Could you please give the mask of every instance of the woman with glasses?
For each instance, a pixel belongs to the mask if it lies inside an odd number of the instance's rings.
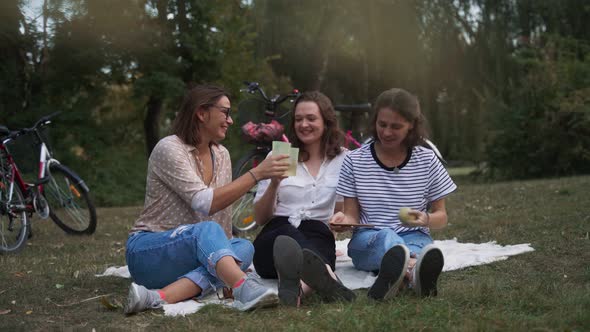
[[[287,156],[272,156],[238,179],[232,181],[230,156],[228,150],[220,144],[232,124],[230,99],[224,90],[215,86],[197,86],[188,92],[173,125],[172,134],[160,140],[152,152],[149,159],[144,209],[131,230],[127,243],[126,260],[134,282],[131,286],[125,312],[129,314],[196,297],[201,297],[225,286],[233,288],[234,307],[242,311],[278,303],[278,298],[273,291],[263,286],[255,276],[244,272],[251,264],[253,257],[253,246],[249,241],[231,237],[231,204],[247,192],[260,180],[281,177],[288,168]]]

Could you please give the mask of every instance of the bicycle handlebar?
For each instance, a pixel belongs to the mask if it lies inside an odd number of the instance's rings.
[[[43,126],[48,124],[51,122],[50,120],[61,113],[61,111],[58,111],[42,117],[35,123],[35,125],[31,128],[26,128],[32,130],[33,130],[40,126]]]
[[[248,87],[239,91],[251,93],[252,94],[258,92],[262,96],[265,101],[271,103],[275,104],[279,104],[283,102],[289,98],[295,98],[300,96],[300,93],[298,89],[293,89],[293,92],[289,94],[281,96],[282,95],[277,95],[273,98],[269,98],[258,82],[254,82],[244,81],[243,83]]]
[[[337,111],[346,112],[370,112],[372,108],[372,107],[371,103],[364,103],[362,104],[358,104],[342,105],[344,104],[338,105],[334,105],[334,109]]]
[[[42,117],[38,120],[35,123],[32,127],[28,128],[24,128],[13,131],[9,131],[8,135],[4,136],[3,139],[13,140],[20,136],[21,136],[27,133],[35,131],[40,127],[42,127],[51,123],[51,119],[61,113],[61,111],[58,111]],[[6,128],[7,131],[9,129],[5,127],[4,127],[2,129]]]

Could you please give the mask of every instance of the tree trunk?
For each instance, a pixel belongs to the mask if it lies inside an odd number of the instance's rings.
[[[146,106],[146,116],[144,122],[144,127],[146,142],[146,148],[148,159],[153,149],[160,139],[159,132],[160,127],[159,122],[163,104],[162,98],[154,96],[150,96]]]

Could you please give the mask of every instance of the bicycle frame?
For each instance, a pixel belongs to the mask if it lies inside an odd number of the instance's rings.
[[[5,144],[12,139],[5,139],[0,146],[0,150],[5,154],[7,163],[8,165],[10,174],[9,175],[8,201],[12,200],[12,196],[14,192],[14,186],[15,182],[20,189],[24,196],[26,189],[26,185],[16,165],[12,156],[6,148]]]
[[[45,179],[49,172],[49,166],[54,163],[60,164],[56,159],[52,158],[51,154],[45,143],[40,139],[41,144],[40,147],[39,168],[38,177],[38,181],[43,182],[43,179]],[[43,185],[39,183],[38,188],[39,195],[43,193]],[[36,132],[37,136],[39,134]]]

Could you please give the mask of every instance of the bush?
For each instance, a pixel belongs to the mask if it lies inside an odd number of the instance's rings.
[[[502,178],[525,178],[582,174],[590,174],[590,45],[584,42],[560,37],[550,37],[540,46],[534,46],[515,54],[515,60],[520,71],[516,73],[513,86],[508,95],[506,105],[494,113],[493,136],[487,148],[487,153],[491,172],[494,176]]]

